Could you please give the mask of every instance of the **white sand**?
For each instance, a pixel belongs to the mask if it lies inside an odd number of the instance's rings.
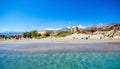
[[[87,39],[89,40],[80,39],[83,38],[90,36],[91,35],[78,34],[80,35],[76,34],[74,34],[66,37],[55,38],[51,38],[35,39],[22,39],[18,40],[14,39],[10,40],[0,40],[0,44],[21,44],[36,43],[57,43],[72,44],[83,44],[98,43],[120,43],[120,39],[101,39],[97,38],[100,36],[96,35],[91,36],[92,38]],[[51,51],[60,50],[71,50],[75,51],[73,50],[84,51],[120,51],[120,46],[115,46],[111,45],[113,46],[91,46],[93,47],[89,46],[33,46],[25,47],[7,48],[11,50],[22,51],[44,51],[53,50]],[[72,38],[75,37],[75,39]],[[1,48],[3,47],[1,46],[0,46]]]
[[[0,40],[0,44],[17,44],[30,43],[74,43],[72,44],[76,43],[74,44],[78,43],[76,44],[89,43],[104,43],[108,42],[106,43],[111,42],[115,42],[120,43],[120,41],[119,37],[120,37],[119,35],[116,39],[112,38],[114,39],[107,39],[109,38],[105,39],[107,38],[100,39],[100,37],[103,35],[93,35],[79,34],[75,34],[68,36],[64,37],[54,38],[49,37],[49,38],[35,39],[23,39],[15,40],[17,39],[7,40]],[[88,37],[89,36],[91,37],[87,40],[82,39],[80,38],[84,38]],[[73,39],[74,36],[75,39]]]
[[[0,44],[17,44],[30,43],[70,43],[77,44],[75,43],[80,44],[81,44],[84,43],[82,44],[87,43],[106,43],[111,42],[115,43],[113,42],[120,43],[120,40],[116,39],[89,39],[87,40],[77,39],[63,38],[45,38],[43,39],[26,39],[14,40],[16,39],[8,40],[0,40]]]

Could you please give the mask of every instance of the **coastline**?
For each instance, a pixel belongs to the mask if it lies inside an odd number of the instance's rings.
[[[77,39],[63,38],[44,38],[42,39],[23,39],[15,40],[17,39],[5,40],[0,40],[0,44],[23,44],[36,43],[58,43],[71,44],[85,44],[98,43],[120,43],[120,39],[89,39],[87,40]]]
[[[16,39],[8,40],[0,40],[0,49],[13,51],[18,51],[25,52],[23,51],[30,52],[39,52],[37,51],[46,52],[50,52],[54,51],[55,52],[60,51],[64,51],[68,52],[70,51],[85,52],[118,52],[116,51],[120,52],[120,40],[118,39],[92,39],[84,40],[78,39],[62,38],[46,38],[42,39],[26,39],[14,40]],[[14,46],[14,45],[18,45],[19,46]],[[6,46],[7,45],[9,46]]]
[[[69,51],[73,52],[71,51],[82,52],[120,52],[120,44],[114,44],[116,43],[111,44],[107,43],[98,43],[94,44],[96,43],[90,44],[69,44],[55,43],[57,44],[53,43],[47,43],[43,44],[45,43],[41,44],[43,43],[38,44],[34,43],[36,44],[32,43],[34,44],[24,44],[20,45],[22,44],[17,44],[16,46],[16,43],[14,47],[14,44],[9,44],[8,46],[4,46],[0,48],[0,50],[16,51],[18,51],[25,52],[23,51],[30,52],[39,52],[37,51],[46,52],[65,52],[63,51],[67,52],[71,52]]]
[[[76,34],[75,34],[68,36],[64,37],[52,38],[51,37],[39,39],[33,39],[35,38],[29,39],[23,39],[25,38],[19,39],[14,39],[0,40],[0,48],[3,49],[7,50],[22,51],[63,51],[63,50],[67,51],[71,50],[69,51],[120,51],[120,39],[99,39],[99,36],[96,35],[96,37],[87,39],[82,39],[80,38],[84,38],[88,36],[89,35],[84,35],[78,34],[80,35]],[[16,45],[23,44],[17,47],[14,46],[14,44]],[[1,46],[3,45],[1,44],[5,45],[9,45],[8,46],[8,47]],[[9,46],[10,45],[11,45],[10,48]],[[14,47],[11,47],[12,45]],[[41,44],[43,45],[38,45]],[[107,47],[106,45],[107,43]],[[76,38],[73,38],[74,37]],[[115,45],[116,44],[118,45]]]

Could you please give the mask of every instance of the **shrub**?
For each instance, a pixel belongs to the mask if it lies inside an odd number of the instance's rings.
[[[24,38],[31,38],[31,32],[24,32],[23,35]]]
[[[42,36],[45,37],[49,37],[51,35],[48,33],[46,33]]]
[[[31,37],[34,38],[38,37],[38,32],[35,30],[34,29],[31,33]]]
[[[58,33],[58,36],[62,37],[66,37],[65,36],[73,34],[72,32],[70,32],[62,31]]]

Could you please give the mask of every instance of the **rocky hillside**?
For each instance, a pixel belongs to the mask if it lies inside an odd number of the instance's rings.
[[[98,27],[96,26],[97,27],[92,27],[88,29],[86,29],[84,30],[88,33],[95,34],[102,34],[108,36],[115,36],[113,35],[118,36],[120,36],[120,23],[118,24],[114,24],[106,25]]]
[[[99,25],[101,26],[98,25],[85,28],[78,28],[80,27],[76,28],[78,27],[63,28],[62,28],[58,30],[47,30],[50,35],[52,35],[56,36],[60,33],[64,31],[65,32],[71,33],[71,30],[73,34],[76,33],[88,34],[95,35],[97,34],[107,36],[111,36],[109,37],[116,36],[120,36],[120,23],[117,24],[113,24],[105,25]]]

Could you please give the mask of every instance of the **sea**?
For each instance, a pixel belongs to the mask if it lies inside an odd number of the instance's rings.
[[[22,32],[0,32],[0,35],[12,36],[17,35],[22,35],[24,33]]]
[[[0,69],[120,69],[120,51],[90,51],[92,52],[88,51],[82,51],[84,52],[78,51],[50,51],[46,52],[42,51],[31,52],[25,51],[16,51],[4,49],[0,49]],[[18,44],[19,45],[15,44],[15,45],[13,44],[9,45],[11,44],[0,44],[0,46],[4,46],[5,48],[12,47],[21,46]],[[78,44],[77,44],[77,46],[82,46]],[[101,44],[102,47],[105,44]],[[49,44],[51,46],[54,44]],[[24,44],[20,45],[23,46],[24,46]],[[57,46],[57,45],[58,44],[54,45]],[[61,45],[65,45],[63,44],[61,44]],[[41,44],[44,45],[46,44]],[[29,45],[31,45],[30,43]],[[33,45],[35,45],[34,43]],[[39,45],[38,43],[37,45]],[[48,44],[46,45],[48,46]],[[60,47],[60,43],[59,45]],[[115,43],[114,45],[116,45]]]

